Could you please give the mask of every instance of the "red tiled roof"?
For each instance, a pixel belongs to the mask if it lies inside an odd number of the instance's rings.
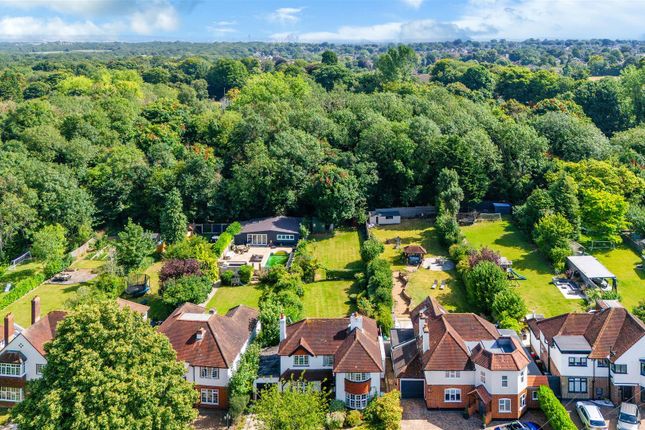
[[[594,313],[569,313],[538,321],[532,320],[528,321],[529,326],[534,333],[541,332],[549,343],[557,335],[577,336],[583,336],[592,347],[589,357],[593,359],[607,358],[611,351],[615,353],[611,358],[612,362],[623,354],[645,335],[645,324],[621,307],[609,307]]]
[[[422,357],[422,362],[424,370],[467,370],[471,367],[468,350],[463,339],[459,334],[448,322],[443,315],[438,318],[429,320],[427,324],[429,335],[429,347]]]
[[[290,356],[305,345],[310,354],[315,356],[326,355],[334,355],[334,372],[383,372],[378,329],[376,323],[373,319],[362,316],[362,330],[349,330],[350,318],[337,318],[305,319],[288,326],[286,339],[281,342],[279,346],[278,354],[284,356]]]
[[[63,311],[52,311],[25,330],[24,329],[21,333],[34,347],[41,355],[45,355],[44,345],[54,338],[58,324],[66,317],[67,312]]]
[[[427,252],[424,247],[423,247],[419,245],[409,245],[403,248],[403,252],[407,255],[408,254],[427,254]]]
[[[149,311],[150,307],[142,304],[127,300],[121,298],[117,298],[116,301],[120,309],[128,308],[135,312],[136,312],[142,315],[147,315],[148,311]]]
[[[177,353],[177,358],[192,365],[222,368],[230,368],[243,346],[249,339],[257,323],[258,311],[242,305],[233,308],[225,315],[207,314],[205,308],[190,303],[186,303],[174,311],[159,327],[159,331],[167,336]],[[202,340],[197,340],[196,333],[202,329],[203,333]]]
[[[492,396],[483,385],[480,385],[468,393],[469,394],[477,394],[483,402],[487,405],[491,402],[493,398]]]
[[[515,348],[512,352],[508,353],[492,352],[484,348],[483,344],[478,344],[471,350],[471,358],[472,362],[480,366],[493,371],[518,371],[526,367],[530,362],[523,349],[519,341],[511,336],[510,341],[514,344]]]

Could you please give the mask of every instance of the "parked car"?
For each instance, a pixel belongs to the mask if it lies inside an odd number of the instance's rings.
[[[641,418],[639,409],[637,405],[630,403],[622,403],[620,408],[620,412],[618,418],[617,426],[617,430],[638,430],[640,425]]]
[[[582,402],[576,402],[576,409],[581,420],[586,430],[608,430],[608,424],[605,420],[601,413],[599,408],[595,405],[590,403]]]
[[[495,427],[495,430],[539,430],[540,426],[533,422],[525,422],[515,421],[510,423],[501,425],[502,426]]]

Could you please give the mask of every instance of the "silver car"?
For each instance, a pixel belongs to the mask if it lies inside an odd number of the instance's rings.
[[[576,409],[581,420],[586,430],[608,430],[608,424],[605,420],[601,413],[599,408],[591,403],[581,402],[576,402]]]
[[[621,406],[617,424],[617,430],[638,430],[640,425],[640,412],[638,406],[634,404],[630,403],[622,403]]]

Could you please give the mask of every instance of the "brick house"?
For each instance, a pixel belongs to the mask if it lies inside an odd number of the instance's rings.
[[[280,341],[278,352],[280,359],[280,379],[284,382],[302,379],[321,387],[325,386],[335,393],[335,399],[343,401],[350,409],[364,409],[371,398],[381,393],[381,380],[384,376],[385,364],[385,351],[382,337],[374,320],[355,313],[348,318],[337,318],[305,319],[288,325],[283,314],[280,319]]]
[[[560,378],[560,396],[565,399],[599,399],[608,398],[615,403],[626,401],[634,403],[645,403],[645,324],[622,307],[618,301],[598,301],[596,311],[589,313],[569,313],[545,319],[536,317],[527,319],[530,344],[534,352],[541,360],[549,373]]]
[[[524,349],[518,337],[513,331],[497,329],[493,324],[473,313],[449,313],[432,297],[428,297],[411,311],[412,328],[394,328],[391,333],[391,352],[394,374],[403,398],[423,398],[428,409],[460,409],[471,415],[478,412],[487,423],[494,419],[519,419],[529,407],[538,407],[536,393],[539,386],[547,383],[547,379],[541,373]]]
[[[193,383],[200,395],[199,406],[222,409],[228,408],[228,384],[249,344],[259,331],[258,311],[242,305],[233,308],[225,315],[218,315],[213,311],[207,312],[204,307],[189,303],[185,303],[173,312],[159,327],[159,331],[167,336],[177,354],[177,359],[185,363],[186,369],[185,379]]]

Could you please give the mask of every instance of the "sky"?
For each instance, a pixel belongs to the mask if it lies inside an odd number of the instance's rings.
[[[523,40],[528,38],[571,39],[605,38],[645,40],[645,0],[0,0],[0,41],[38,42],[43,41],[187,41],[202,42],[225,41],[332,42],[337,43],[441,41],[459,39],[487,40],[494,39]]]

